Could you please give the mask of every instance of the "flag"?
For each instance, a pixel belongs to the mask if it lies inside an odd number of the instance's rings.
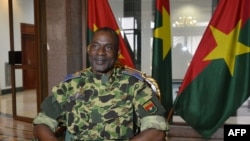
[[[155,24],[153,36],[154,36],[153,41],[153,47],[152,68],[152,76],[157,82],[158,83],[161,94],[161,101],[162,105],[166,108],[167,114],[169,113],[171,109],[173,104],[172,95],[172,78],[171,57],[171,32],[170,19],[169,0],[156,0],[155,5]]]
[[[115,18],[109,5],[108,0],[88,0],[88,22],[87,34],[88,38],[88,42],[90,42],[91,37],[94,31],[95,31],[99,28],[103,27],[107,27],[111,28],[115,30],[119,36],[119,42],[120,52],[119,59],[120,63],[129,67],[134,68],[133,57],[126,45],[125,41],[123,39],[117,23]]]
[[[225,122],[230,116],[234,114],[241,105],[246,101],[250,94],[250,17],[249,0],[220,0],[216,8],[201,40],[189,67],[186,73],[178,95],[174,104],[174,111],[179,115],[204,138],[210,138]]]

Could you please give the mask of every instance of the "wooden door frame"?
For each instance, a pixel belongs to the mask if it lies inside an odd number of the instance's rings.
[[[38,61],[37,68],[38,71],[37,76],[37,112],[40,112],[40,105],[43,99],[47,96],[48,90],[48,82],[47,75],[48,77],[47,64],[47,45],[46,47],[47,42],[46,37],[47,39],[46,32],[46,2],[43,0],[34,0],[34,21],[36,38],[38,50],[38,54],[37,63]],[[11,79],[12,95],[13,119],[28,122],[32,122],[33,118],[18,116],[16,112],[16,100],[15,93],[16,95],[15,70],[18,69],[22,69],[22,66],[20,65],[15,64],[11,64]],[[10,44],[10,52],[14,52],[15,50],[14,44],[14,40],[13,11],[13,0],[8,0],[9,12],[9,24]]]

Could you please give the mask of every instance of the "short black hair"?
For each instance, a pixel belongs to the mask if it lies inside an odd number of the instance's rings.
[[[115,45],[117,48],[117,52],[119,49],[119,36],[114,29],[113,29],[109,27],[104,27],[97,29],[94,33],[95,35],[96,32],[103,31],[111,33],[113,36],[114,37]]]

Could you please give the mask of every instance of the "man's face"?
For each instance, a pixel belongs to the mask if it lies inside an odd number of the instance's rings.
[[[118,56],[118,49],[117,41],[114,41],[114,35],[111,34],[111,33],[103,31],[99,31],[95,33],[92,39],[91,43],[88,47],[88,49],[89,61],[92,68],[93,72],[101,74],[108,73],[111,71],[115,64]]]

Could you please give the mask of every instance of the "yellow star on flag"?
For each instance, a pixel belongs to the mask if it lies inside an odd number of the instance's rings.
[[[125,59],[125,58],[122,53],[119,53],[119,57],[117,58],[121,59]],[[120,30],[118,29],[117,28],[116,32],[119,36],[120,33]]]
[[[163,58],[161,59],[164,59],[169,51],[171,47],[171,41],[169,39],[171,38],[170,31],[170,17],[165,8],[166,7],[162,7],[162,20],[163,22],[161,27],[155,29],[154,32],[154,36],[155,38],[159,38],[162,39],[163,45]]]
[[[224,59],[225,62],[230,72],[231,76],[233,76],[234,72],[235,60],[237,55],[245,54],[250,52],[250,48],[247,46],[238,41],[239,34],[240,30],[241,20],[240,20],[234,29],[228,34],[224,33],[221,31],[212,26],[210,26],[210,28],[214,37],[216,41],[217,45],[203,60],[207,60]]]

